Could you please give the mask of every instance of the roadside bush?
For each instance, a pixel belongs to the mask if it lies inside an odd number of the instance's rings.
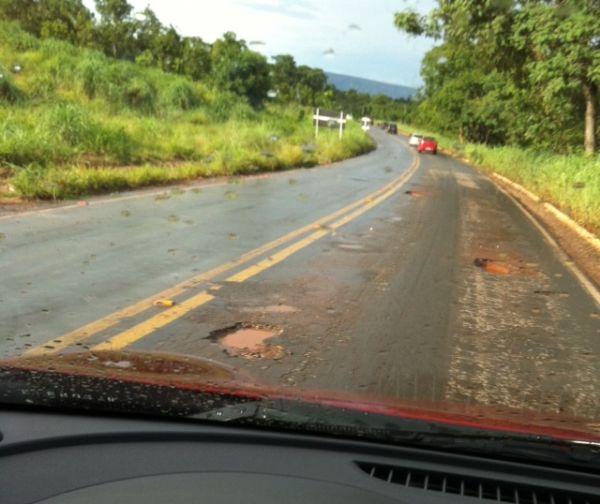
[[[177,80],[167,85],[162,97],[162,102],[166,108],[175,108],[179,110],[189,110],[197,107],[202,104],[203,98],[192,83],[182,80]]]
[[[136,141],[126,132],[124,128],[117,126],[104,125],[96,129],[96,133],[90,146],[93,152],[107,157],[112,161],[123,164],[130,163],[134,158],[134,153],[138,146]]]
[[[0,23],[0,45],[19,51],[26,51],[38,49],[41,43],[40,40],[20,28],[17,22],[6,22],[4,21]]]
[[[99,90],[98,87],[98,80],[100,77],[101,68],[102,63],[99,58],[90,58],[82,61],[77,69],[78,77],[83,91],[88,98],[91,99],[95,98]]]
[[[14,83],[6,70],[0,67],[0,100],[6,102],[13,103],[17,101],[22,95],[22,94],[18,87]]]
[[[157,93],[155,88],[151,83],[136,77],[126,85],[123,94],[124,102],[130,107],[141,112],[151,114],[155,109]]]
[[[42,117],[42,123],[48,132],[52,132],[55,136],[57,141],[62,141],[72,146],[83,145],[90,145],[95,134],[96,125],[89,118],[89,114],[80,106],[72,104],[57,104],[45,110],[45,112]]]
[[[58,85],[56,79],[47,74],[35,74],[28,82],[27,92],[30,97],[40,100],[48,100],[53,97],[56,93]]]
[[[222,122],[230,119],[243,120],[252,120],[256,118],[256,113],[249,104],[249,103],[242,98],[236,95],[226,92],[218,93],[208,108],[209,114],[213,120]]]

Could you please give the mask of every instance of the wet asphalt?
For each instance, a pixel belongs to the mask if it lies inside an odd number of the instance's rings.
[[[236,258],[368,196],[405,173],[418,156],[421,165],[395,194],[337,229],[327,229],[327,234],[241,283],[226,279],[255,260],[197,284],[174,300],[179,303],[203,290],[215,298],[136,340],[127,349],[161,351],[209,358],[237,368],[256,381],[306,389],[333,389],[409,399],[440,400],[533,409],[596,418],[600,413],[600,308],[537,228],[510,199],[481,174],[447,156],[417,155],[402,138],[373,131],[379,149],[365,156],[329,166],[207,184],[89,199],[89,204],[0,218],[0,357],[15,356],[55,341],[72,331]],[[254,352],[230,352],[213,335],[235,325],[271,331],[275,336]],[[78,342],[85,349],[131,330],[166,308],[152,307]],[[307,235],[301,235],[256,257],[265,260]]]

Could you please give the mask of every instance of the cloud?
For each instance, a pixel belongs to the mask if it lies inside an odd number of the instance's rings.
[[[294,1],[290,0],[236,0],[238,4],[255,10],[277,14],[298,19],[313,20],[317,18],[316,8],[310,0],[298,0]]]
[[[358,25],[353,23],[348,26],[349,31],[350,30],[356,30],[360,31],[361,29],[362,28]]]

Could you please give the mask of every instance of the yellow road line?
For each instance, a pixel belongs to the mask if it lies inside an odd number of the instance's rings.
[[[128,318],[135,316],[152,307],[157,299],[172,298],[197,285],[211,280],[219,275],[256,258],[331,220],[362,203],[360,200],[312,223],[289,233],[277,239],[247,253],[235,260],[227,262],[213,269],[203,273],[118,311],[114,312],[103,318],[90,323],[42,345],[31,349],[22,355],[26,356],[34,356],[54,353],[91,337],[115,325]]]
[[[279,263],[300,250],[306,247],[330,233],[330,231],[324,229],[313,233],[307,237],[286,248],[270,257],[255,264],[226,279],[226,281],[233,282],[242,282]]]
[[[418,167],[419,159],[415,158],[408,170],[398,177],[371,194],[326,216],[251,251],[234,260],[225,263],[213,269],[203,273],[118,311],[112,313],[107,316],[29,350],[22,355],[27,356],[52,354],[85,340],[117,324],[126,319],[133,317],[152,307],[157,299],[175,297],[195,286],[213,279],[223,273],[252,260],[310,231],[320,227],[332,220],[374,200],[380,195],[387,192],[398,184],[402,184]]]
[[[297,252],[307,247],[340,227],[353,220],[387,199],[398,191],[418,166],[417,162],[407,174],[392,187],[377,197],[365,202],[363,207],[342,218],[330,225],[329,229],[321,229],[263,260],[229,277],[226,281],[240,283],[278,264]],[[113,337],[108,340],[93,347],[91,351],[102,350],[118,350],[126,347],[187,314],[192,310],[210,302],[215,297],[203,292],[179,305],[149,319]]]
[[[370,198],[364,202],[362,207],[331,224],[328,229],[324,229],[316,232],[273,255],[227,278],[226,281],[233,282],[242,282],[281,262],[293,254],[317,241],[328,234],[355,219],[394,194],[400,189],[417,168],[419,163],[417,162],[404,175],[400,180],[395,181],[395,186],[391,187],[386,191],[375,198]]]
[[[191,311],[211,301],[215,297],[204,291],[173,307],[139,324],[132,328],[112,337],[106,341],[93,347],[91,351],[104,350],[118,350],[132,344],[142,338],[180,318]]]

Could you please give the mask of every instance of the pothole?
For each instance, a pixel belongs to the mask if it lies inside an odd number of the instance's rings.
[[[407,195],[418,198],[426,195],[426,193],[422,191],[407,190],[405,193]]]
[[[213,331],[209,334],[208,339],[221,345],[226,353],[233,357],[242,357],[248,359],[281,359],[286,353],[284,347],[280,345],[273,345],[266,343],[266,341],[281,334],[283,330],[275,327],[262,324],[255,324],[246,322],[242,322],[231,326]]]
[[[486,258],[476,258],[474,261],[474,265],[483,269],[487,272],[493,274],[505,276],[510,274],[510,269],[506,266],[492,259]]]

